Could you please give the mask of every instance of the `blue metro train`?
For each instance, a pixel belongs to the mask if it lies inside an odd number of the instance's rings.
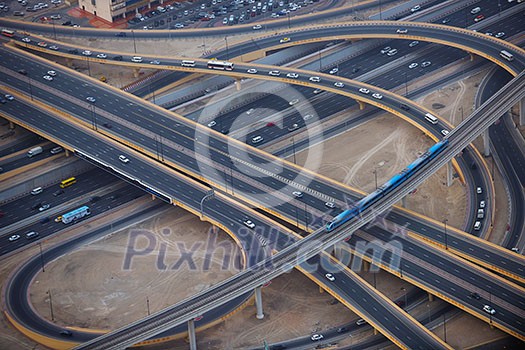
[[[431,147],[420,157],[410,164],[404,169],[390,179],[376,190],[356,203],[353,207],[342,212],[333,218],[326,226],[326,231],[329,232],[342,225],[368,208],[379,199],[402,184],[407,180],[425,164],[434,158],[448,146],[448,138],[437,143]]]

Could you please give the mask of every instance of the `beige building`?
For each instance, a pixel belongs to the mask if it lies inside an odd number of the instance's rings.
[[[164,0],[78,0],[78,4],[79,8],[105,20],[111,22],[127,16],[128,15],[136,13],[144,9],[148,9],[153,7],[159,6],[167,1]]]

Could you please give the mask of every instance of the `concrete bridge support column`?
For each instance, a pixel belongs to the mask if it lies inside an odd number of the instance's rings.
[[[430,302],[434,301],[434,295],[430,293],[428,293],[428,299]]]
[[[136,78],[140,77],[139,76],[140,69],[137,68],[133,68],[133,76]]]
[[[486,157],[490,155],[490,144],[489,133],[489,129],[487,128],[483,133],[483,147],[484,151],[483,153]]]
[[[366,104],[358,100],[357,100],[359,107],[360,110],[363,110],[365,108]]]
[[[473,54],[469,52],[470,60],[470,61],[474,61],[474,60],[476,56]]]
[[[12,130],[15,128],[15,124],[11,121],[9,121],[9,129]]]
[[[194,321],[193,319],[188,321],[188,336],[189,340],[190,350],[197,350],[196,339],[195,328]]]
[[[70,151],[67,149],[65,149],[65,156],[68,157],[70,156]]]
[[[255,289],[255,300],[257,312],[256,317],[258,319],[263,319],[264,317],[262,299],[262,291],[261,293],[262,287],[258,287],[256,288]]]
[[[447,163],[447,187],[448,187],[452,186],[453,182],[453,169],[452,162],[450,161],[448,162]]]
[[[521,126],[525,125],[525,98],[522,98],[520,102],[520,126]]]
[[[236,79],[235,82],[236,90],[239,91],[241,90],[241,79]]]
[[[401,202],[403,208],[406,208],[406,200],[407,196],[403,196],[405,197],[402,197]]]
[[[65,58],[65,62],[67,67],[71,68],[73,66],[72,61],[72,59],[70,58]]]

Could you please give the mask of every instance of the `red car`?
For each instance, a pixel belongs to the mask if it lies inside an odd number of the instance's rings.
[[[266,126],[268,127],[272,127],[276,125],[275,124],[274,122],[268,122]]]
[[[478,22],[484,19],[486,17],[482,14],[479,15],[474,18],[475,23],[476,22]]]

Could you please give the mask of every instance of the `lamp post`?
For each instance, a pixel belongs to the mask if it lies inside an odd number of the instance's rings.
[[[227,38],[227,37],[226,35],[224,39],[225,39],[226,46],[226,50],[227,60],[229,59],[229,48]]]
[[[149,298],[148,295],[146,299],[147,307],[147,313],[149,317],[150,314],[150,307],[149,302]]]
[[[378,189],[378,185],[377,174],[377,169],[374,168],[373,172],[375,180],[375,184],[376,190]]]
[[[49,288],[47,292],[49,296],[49,300],[50,310],[51,320],[54,321],[54,314],[53,310],[52,297],[50,289]]]
[[[132,29],[131,31],[133,39],[134,51],[135,55],[137,51],[136,47],[136,44],[134,32]]]
[[[203,213],[203,207],[204,201],[209,199],[213,197],[214,197],[214,190],[212,189],[208,191],[205,196],[201,199],[200,204],[200,217],[202,221]]]
[[[445,218],[443,221],[444,225],[444,237],[445,249],[448,250],[447,237],[447,225],[448,219]]]
[[[31,77],[28,73],[28,81],[30,96],[32,102],[33,100],[32,85],[31,81]]]
[[[404,305],[406,309],[407,307],[407,291],[405,287],[401,287],[401,289],[404,293],[404,299],[405,303]]]
[[[293,136],[291,140],[292,141],[292,145],[293,157],[293,161],[295,165],[296,163],[295,147],[294,139]]]
[[[53,32],[54,36],[54,40],[56,40],[56,32],[55,25],[55,21],[56,20],[52,19]]]
[[[43,255],[42,248],[42,244],[43,243],[39,242],[40,252],[41,264],[42,268],[42,272],[45,272],[45,267]]]
[[[287,13],[288,19],[288,27],[290,30],[290,12]]]
[[[444,340],[445,344],[447,342],[446,327],[446,312],[444,312],[443,317],[443,328],[444,336]]]

